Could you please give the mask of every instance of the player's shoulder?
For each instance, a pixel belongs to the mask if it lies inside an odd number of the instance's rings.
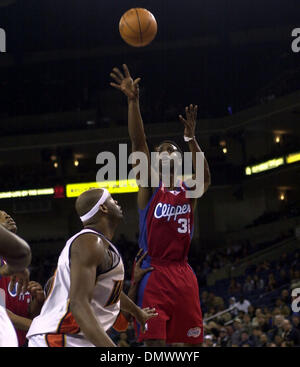
[[[80,235],[76,238],[74,240],[72,244],[71,253],[71,257],[78,257],[83,259],[90,260],[94,258],[99,259],[103,257],[105,252],[105,245],[103,240],[97,233],[89,232],[85,232]]]

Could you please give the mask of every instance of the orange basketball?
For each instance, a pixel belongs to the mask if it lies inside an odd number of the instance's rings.
[[[142,47],[147,45],[155,38],[157,31],[157,23],[155,18],[152,13],[147,10],[143,8],[132,8],[123,14],[120,20],[119,25],[119,31],[122,38],[126,43],[132,46],[137,47]]]

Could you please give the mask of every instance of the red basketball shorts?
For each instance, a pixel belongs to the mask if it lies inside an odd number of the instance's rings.
[[[184,343],[195,344],[203,342],[203,325],[202,314],[200,304],[198,284],[196,277],[190,266],[186,263],[158,263],[152,260],[151,265],[155,269],[150,273],[146,274],[140,284],[138,295],[138,305],[143,308],[148,307],[155,307],[158,314],[158,316],[148,320],[145,333],[140,332],[139,324],[137,328],[138,341],[142,341],[152,339],[160,339],[165,340],[167,344],[174,343]]]

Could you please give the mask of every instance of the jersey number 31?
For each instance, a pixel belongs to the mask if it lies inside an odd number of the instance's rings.
[[[178,230],[179,233],[189,233],[190,235],[190,218],[182,218],[178,219],[178,224],[180,225],[177,230]]]

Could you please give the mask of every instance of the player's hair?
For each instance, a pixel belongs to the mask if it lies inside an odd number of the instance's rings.
[[[171,140],[164,140],[155,147],[156,150],[159,150],[159,147],[163,146],[162,145],[167,143],[173,145],[177,148],[181,155],[183,155],[183,153],[181,149],[177,143]]]

